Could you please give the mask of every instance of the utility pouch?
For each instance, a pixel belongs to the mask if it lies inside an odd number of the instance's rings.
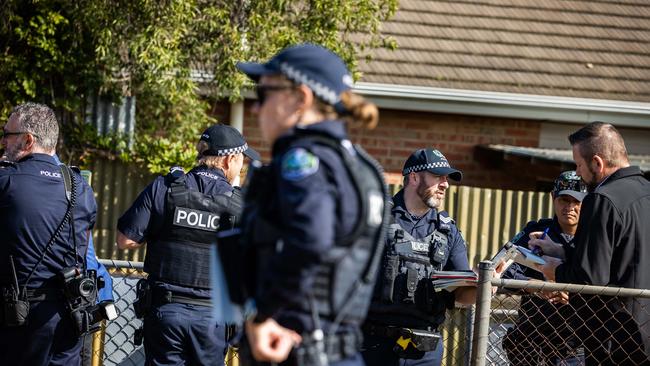
[[[3,325],[9,327],[16,327],[24,325],[26,323],[30,308],[29,302],[25,300],[19,300],[16,292],[12,287],[3,289]]]
[[[137,298],[133,304],[135,314],[137,318],[142,319],[148,313],[151,308],[152,302],[152,294],[151,287],[147,279],[142,279],[137,282],[136,287],[136,292]]]
[[[144,336],[144,331],[143,327],[138,327],[140,328],[135,329],[134,336],[134,344],[135,346],[139,346],[142,345]]]
[[[30,308],[30,305],[24,293],[22,299],[21,298],[13,256],[9,255],[9,263],[13,278],[13,284],[2,288],[2,297],[3,303],[2,316],[2,325],[9,327],[16,327],[24,325],[26,323]]]
[[[410,267],[402,268],[397,274],[394,283],[395,288],[394,290],[395,296],[394,303],[407,304],[415,304],[417,299],[416,293],[418,292],[419,276],[417,269],[409,266]]]
[[[328,357],[325,348],[324,335],[322,330],[318,329],[311,334],[303,337],[303,342],[294,350],[296,363],[297,366],[329,366]]]
[[[75,327],[76,335],[80,336],[98,331],[101,327],[99,322],[93,322],[92,314],[88,312],[86,307],[81,307],[70,312],[71,318]]]
[[[385,256],[384,264],[382,272],[381,283],[382,288],[381,293],[381,299],[386,302],[393,303],[395,302],[394,296],[395,286],[395,281],[398,273],[399,261],[399,257],[400,256],[396,255],[389,254]]]
[[[425,279],[419,282],[416,298],[416,305],[420,310],[429,314],[435,314],[442,313],[444,314],[447,308],[447,299],[445,295],[449,292],[445,291],[436,291],[435,287],[431,279]]]

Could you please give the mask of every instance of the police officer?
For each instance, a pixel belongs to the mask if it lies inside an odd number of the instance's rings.
[[[112,283],[112,278],[103,264],[101,264],[95,254],[92,236],[90,234],[86,254],[86,263],[87,269],[95,271],[98,282],[101,281],[101,286],[97,292],[97,302],[101,307],[110,306],[114,306],[113,288]],[[92,334],[86,334],[82,340],[82,352],[81,365],[91,365],[92,361],[92,343],[94,338]],[[55,153],[54,158],[57,164],[61,164],[59,157]]]
[[[7,161],[3,161],[0,173],[0,278],[3,310],[0,320],[0,365],[79,365],[81,345],[79,323],[73,321],[72,302],[80,303],[82,297],[72,293],[70,288],[79,285],[76,290],[82,292],[87,301],[94,301],[94,282],[86,277],[84,259],[90,235],[96,216],[96,204],[91,187],[83,180],[78,171],[59,166],[54,158],[59,129],[54,112],[44,104],[28,103],[15,107],[3,129],[2,141]]]
[[[266,63],[239,63],[238,68],[257,82],[257,102],[253,109],[265,140],[273,145],[271,165],[255,171],[247,189],[244,219],[244,245],[251,246],[258,259],[257,274],[252,296],[257,306],[257,315],[246,323],[246,332],[253,357],[258,360],[301,365],[359,365],[363,362],[358,352],[361,342],[360,325],[365,316],[370,299],[384,231],[386,189],[379,166],[361,149],[352,145],[346,134],[346,122],[362,124],[373,128],[378,119],[377,107],[351,92],[352,78],[343,61],[331,51],[315,44],[301,44],[284,49]]]
[[[196,365],[224,365],[225,344],[225,324],[217,324],[211,315],[211,295],[209,273],[210,246],[215,243],[217,230],[234,224],[241,210],[241,197],[239,191],[231,185],[239,175],[246,156],[252,159],[259,159],[259,155],[249,147],[240,133],[232,127],[218,124],[210,127],[202,134],[197,145],[197,166],[186,174],[178,167],[171,168],[169,175],[158,177],[144,189],[133,204],[119,219],[117,244],[120,249],[135,249],[148,242],[144,268],[148,275],[147,282],[139,284],[140,289],[138,313],[144,316],[144,343],[147,365],[187,364]]]
[[[454,222],[441,208],[450,180],[461,181],[462,173],[452,167],[442,153],[435,149],[427,148],[418,150],[411,154],[403,166],[404,186],[393,198],[392,221],[388,231],[388,241],[374,296],[364,328],[364,343],[363,356],[367,365],[440,365],[443,349],[438,327],[444,322],[446,310],[454,307],[454,301],[467,304],[475,302],[476,288],[460,287],[452,292],[434,291],[427,279],[434,270],[469,270],[466,244]]]
[[[575,316],[575,309],[568,305],[568,292],[540,292],[532,296],[522,296],[518,318],[514,327],[509,329],[503,340],[503,347],[507,354],[511,365],[535,365],[541,363],[555,364],[571,362],[584,363],[584,360],[579,360],[576,355],[579,341],[574,337],[574,330],[569,321]],[[574,238],[580,215],[581,203],[587,193],[587,189],[575,171],[565,171],[555,180],[552,192],[554,212],[554,217],[530,222],[510,241],[516,245],[527,247],[530,237],[539,237],[542,232],[556,243],[560,244],[553,253],[545,253],[561,258],[570,257],[575,247]],[[514,263],[508,269],[502,277],[519,280],[545,280],[539,271]]]

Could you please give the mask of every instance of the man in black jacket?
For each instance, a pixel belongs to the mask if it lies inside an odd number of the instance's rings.
[[[625,144],[619,132],[610,124],[595,121],[569,136],[578,173],[589,187],[590,193],[584,200],[575,240],[575,252],[566,263],[554,258],[546,257],[547,263],[541,268],[547,279],[559,282],[644,289],[650,289],[650,201],[650,184],[638,167],[629,165]],[[585,345],[587,364],[650,364],[650,300],[620,297],[614,298],[590,296],[574,296],[571,301],[585,325],[576,331],[583,339]],[[529,245],[543,247],[557,245],[549,240],[530,240]]]

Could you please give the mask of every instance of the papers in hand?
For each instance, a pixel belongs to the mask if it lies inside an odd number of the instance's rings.
[[[501,262],[505,262],[501,272],[506,270],[511,264],[515,262],[527,267],[537,270],[536,265],[542,265],[547,262],[541,257],[534,254],[530,249],[507,242],[497,254],[491,260],[497,267]]]
[[[477,285],[478,277],[476,273],[472,271],[434,271],[431,277],[433,286],[435,291],[445,290],[451,292],[455,290],[456,288],[466,286],[471,286],[475,287]]]

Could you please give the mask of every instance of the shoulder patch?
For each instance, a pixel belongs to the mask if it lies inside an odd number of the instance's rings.
[[[284,155],[281,165],[281,174],[283,178],[292,181],[297,181],[314,174],[319,170],[319,158],[304,148],[293,148]]]
[[[12,161],[5,160],[1,160],[0,163],[0,168],[14,166],[16,166],[16,163]]]

